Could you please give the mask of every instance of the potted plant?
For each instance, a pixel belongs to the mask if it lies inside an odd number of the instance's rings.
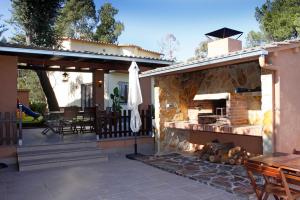
[[[115,87],[112,94],[110,94],[110,97],[112,101],[112,109],[113,113],[112,113],[114,125],[115,123],[116,125],[117,119],[121,114],[122,106],[121,107],[120,103],[122,99],[122,96],[120,95],[119,88],[117,87]]]

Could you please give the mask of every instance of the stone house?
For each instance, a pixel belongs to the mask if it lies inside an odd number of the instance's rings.
[[[181,63],[144,72],[140,75],[141,79],[145,78],[154,77],[155,81],[155,119],[160,152],[171,150],[192,151],[215,139],[225,142],[231,142],[244,147],[249,151],[254,153],[283,152],[291,153],[294,148],[299,148],[300,144],[300,114],[299,78],[300,74],[300,40],[291,40],[273,43],[253,48],[242,49],[242,42],[236,39],[231,39],[230,35],[211,41],[208,45],[208,57],[190,62]]]

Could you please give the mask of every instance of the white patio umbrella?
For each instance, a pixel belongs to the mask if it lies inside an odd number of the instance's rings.
[[[133,61],[131,64],[130,68],[128,69],[129,73],[129,82],[128,101],[128,107],[131,111],[130,127],[135,136],[135,143],[134,147],[135,153],[136,155],[137,153],[136,133],[140,130],[141,123],[141,120],[138,109],[138,106],[143,103],[138,74],[139,72],[139,68],[137,64]]]

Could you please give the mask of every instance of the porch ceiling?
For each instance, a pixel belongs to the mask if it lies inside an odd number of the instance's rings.
[[[44,48],[40,48],[28,46],[24,46],[12,44],[0,44],[0,55],[10,55],[17,56],[18,60],[18,68],[23,69],[45,70],[48,71],[66,71],[87,72],[91,72],[97,70],[103,70],[107,71],[112,70],[127,70],[131,62],[135,61],[142,67],[148,68],[148,69],[166,66],[172,64],[173,62],[169,60],[160,59],[145,57],[140,57],[117,55],[107,54],[103,54],[91,52],[68,51],[64,50],[60,50]]]

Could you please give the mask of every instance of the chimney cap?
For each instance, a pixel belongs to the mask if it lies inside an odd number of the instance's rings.
[[[207,37],[212,36],[210,37],[221,38],[227,38],[232,36],[239,35],[238,38],[243,34],[243,32],[232,29],[225,27],[220,29],[219,29],[206,34],[205,34]]]

